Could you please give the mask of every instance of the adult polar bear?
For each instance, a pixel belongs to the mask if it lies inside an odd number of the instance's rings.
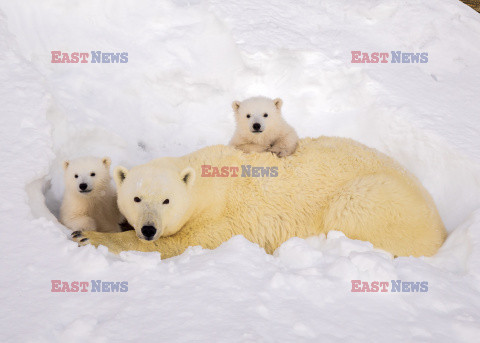
[[[165,258],[181,254],[187,247],[199,245],[212,250],[235,235],[241,235],[258,244],[270,253],[291,237],[307,237],[338,229],[353,239],[369,241],[375,246],[398,256],[429,256],[435,254],[445,239],[446,231],[431,197],[416,179],[390,158],[353,140],[341,138],[321,137],[317,139],[308,138],[300,140],[297,152],[285,158],[279,158],[269,153],[246,154],[233,148],[221,145],[208,147],[179,158],[161,158],[131,169],[116,167],[114,175],[118,190],[119,209],[136,230],[119,233],[105,233],[86,231],[73,233],[74,239],[81,244],[105,245],[115,254],[126,250],[157,251]],[[202,165],[221,167],[248,165],[263,167],[278,167],[278,176],[250,177],[202,177]]]

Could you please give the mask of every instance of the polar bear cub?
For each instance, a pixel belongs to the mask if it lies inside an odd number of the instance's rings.
[[[268,151],[273,153],[280,157],[284,157],[294,153],[298,143],[298,137],[295,131],[283,118],[281,114],[282,100],[278,98],[272,100],[265,97],[252,97],[241,102],[235,101],[231,104],[235,114],[236,126],[236,130],[233,137],[230,142],[231,145],[245,152],[264,152]]]
[[[103,232],[121,232],[119,224],[123,221],[123,217],[118,209],[116,192],[111,183],[110,169],[111,161],[108,157],[101,158],[91,157],[85,157],[63,162],[64,171],[65,191],[60,211],[60,222],[72,230],[77,231],[87,230]]]

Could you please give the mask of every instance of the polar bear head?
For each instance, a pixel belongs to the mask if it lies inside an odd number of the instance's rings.
[[[111,179],[109,171],[111,160],[107,157],[102,158],[92,157],[83,157],[68,161],[69,160],[63,162],[65,185],[67,193],[74,194],[78,194],[82,196],[88,197],[100,195],[104,195],[106,190],[110,185]]]
[[[244,134],[259,135],[265,132],[267,133],[283,124],[283,119],[281,115],[282,100],[280,98],[272,99],[264,97],[252,97],[240,102],[235,100],[232,104],[238,129]]]
[[[169,236],[180,230],[189,217],[191,197],[190,191],[195,179],[195,172],[191,167],[179,168],[174,164],[169,162],[169,158],[163,158],[151,162],[147,164],[135,167],[130,170],[120,166],[114,169],[114,179],[117,186],[118,197],[117,201],[120,211],[134,228],[138,237],[147,240],[155,240],[162,236]]]

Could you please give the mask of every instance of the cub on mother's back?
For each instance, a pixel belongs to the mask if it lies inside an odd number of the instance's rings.
[[[254,152],[271,152],[275,154],[279,157],[289,156],[295,152],[298,142],[298,137],[295,131],[283,118],[281,112],[281,108],[283,103],[281,99],[277,98],[273,100],[265,97],[252,97],[241,102],[235,101],[231,104],[235,114],[236,126],[236,130],[229,144],[247,153]]]

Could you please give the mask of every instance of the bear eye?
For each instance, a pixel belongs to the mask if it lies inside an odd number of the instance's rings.
[[[141,202],[141,199],[138,197],[134,197],[134,201],[138,203],[139,202]]]
[[[169,204],[169,199],[165,199],[163,202],[163,204]]]
[[[247,114],[246,117],[249,118],[252,116],[249,114]]]
[[[262,116],[267,117],[268,117],[268,114],[267,113],[263,113],[265,114]]]
[[[93,171],[90,175],[92,177],[94,177],[96,175]]]
[[[77,178],[78,178],[78,174],[75,174],[74,177]]]

